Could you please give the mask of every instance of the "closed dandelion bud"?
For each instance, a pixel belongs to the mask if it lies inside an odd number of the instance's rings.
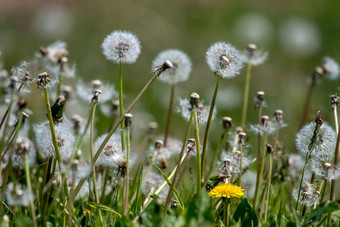
[[[269,120],[269,116],[265,115],[264,114],[261,118],[261,123],[264,127],[268,127]]]
[[[160,53],[153,62],[152,64],[152,68],[154,72],[158,72],[160,68],[167,71],[163,72],[159,78],[163,82],[171,84],[175,84],[179,82],[188,80],[190,72],[191,72],[191,66],[192,64],[188,56],[183,52],[179,50],[167,50]]]
[[[80,133],[80,130],[82,126],[83,120],[84,119],[80,116],[76,114],[72,116],[73,128],[73,130],[76,135]]]
[[[63,85],[61,89],[61,94],[66,98],[64,99],[69,100],[71,97],[73,92],[73,88],[72,87],[67,85]]]
[[[156,141],[154,146],[156,150],[157,150],[161,149],[164,145],[162,140],[158,140]]]
[[[124,124],[126,128],[131,126],[132,120],[132,114],[128,113],[126,114],[124,114]]]
[[[232,118],[226,116],[222,118],[222,125],[224,129],[231,129],[232,125]]]
[[[101,46],[104,54],[107,59],[114,62],[118,64],[121,63],[129,64],[134,63],[137,59],[141,51],[140,43],[137,37],[132,33],[125,31],[114,31],[108,35],[104,40]]]
[[[283,111],[279,109],[277,110],[276,110],[274,114],[275,120],[278,124],[281,124],[283,121]]]
[[[337,79],[339,76],[340,72],[340,68],[338,63],[333,59],[329,57],[324,57],[322,61],[322,65],[321,65],[323,72],[323,73],[328,79],[333,80]]]
[[[273,148],[272,145],[271,145],[267,143],[266,146],[266,150],[267,154],[271,154],[273,152]]]
[[[196,142],[195,143],[195,139],[191,138],[189,138],[187,142],[186,151],[189,153],[194,151]]]
[[[149,124],[148,133],[149,135],[153,135],[154,133],[158,127],[158,126],[157,122],[150,122]]]
[[[243,66],[241,59],[241,56],[238,50],[235,49],[231,44],[223,42],[218,42],[214,44],[207,50],[206,55],[206,60],[209,67],[214,73],[216,76],[220,76],[223,78],[232,78],[239,74]]]
[[[99,99],[102,92],[100,91],[102,90],[96,90],[94,93],[94,94],[91,100],[92,104],[98,104],[99,103]]]
[[[200,101],[200,96],[196,93],[192,93],[190,96],[190,103],[193,108],[195,106],[197,109]]]
[[[40,73],[38,76],[37,81],[38,88],[43,89],[47,88],[49,83],[51,82],[51,80],[50,75],[46,72],[42,72],[44,73]]]
[[[66,102],[66,100],[64,96],[59,96],[56,101],[51,108],[52,116],[53,120],[55,123],[59,123],[63,121],[63,115],[64,109]]]
[[[333,94],[335,95],[331,95],[331,105],[333,111],[339,104],[339,95],[337,94]]]

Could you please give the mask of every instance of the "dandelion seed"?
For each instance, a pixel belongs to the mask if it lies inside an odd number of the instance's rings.
[[[50,88],[53,87],[56,82],[57,82],[56,77],[51,76],[46,72],[42,72],[44,73],[40,73],[37,78],[36,83],[37,81],[38,88],[42,89],[42,90],[46,88]]]
[[[316,136],[316,139],[313,145],[312,157],[322,158],[320,159],[327,160],[333,158],[334,154],[335,147],[336,141],[336,133],[327,123],[323,123],[320,128]],[[316,123],[313,122],[306,125],[300,130],[296,136],[296,141],[295,139],[297,149],[301,154],[305,155],[308,153],[310,144],[313,136]]]
[[[322,61],[322,68],[325,75],[328,79],[333,80],[337,79],[339,77],[340,73],[340,68],[338,63],[333,59],[329,57],[324,57]]]
[[[307,182],[306,182],[302,185],[301,189],[299,202],[307,206],[311,206],[317,204],[318,204],[319,200],[320,194],[317,190],[313,189],[313,185]],[[293,196],[296,201],[298,197],[298,191],[296,188],[293,192]]]
[[[239,74],[243,66],[240,53],[231,44],[223,42],[218,42],[214,44],[207,50],[206,55],[206,59],[207,63],[210,68],[217,76],[221,76],[224,78],[232,78]]]
[[[161,65],[163,65],[165,61],[170,61],[172,66],[172,67],[162,73],[159,78],[162,81],[166,83],[172,84],[176,84],[176,83],[188,80],[191,69],[192,64],[188,56],[183,52],[179,50],[171,49],[172,50],[167,50],[160,53],[154,60],[152,64],[153,69],[157,68]]]
[[[310,162],[311,169],[312,169],[316,176],[318,176],[327,181],[333,180],[337,179],[340,175],[340,166],[338,165],[334,165],[322,159],[318,158],[312,158]]]
[[[19,86],[21,86],[26,88],[32,81],[33,83],[33,77],[32,79],[30,70],[31,72],[30,66],[31,68],[31,63],[30,63],[23,61],[19,66],[15,67],[13,67],[11,71],[12,75],[17,77],[18,78],[18,82]],[[27,89],[26,91],[28,91]]]
[[[256,66],[261,64],[267,59],[268,53],[269,52],[263,52],[260,50],[258,50],[256,45],[254,44],[249,44],[247,48],[248,49],[242,52],[241,57],[242,62]]]
[[[192,107],[192,106],[189,99],[180,99],[180,105],[177,109],[177,112],[181,113],[182,117],[187,121],[189,121],[191,113]],[[210,106],[205,106],[202,104],[198,104],[196,108],[197,113],[198,121],[200,124],[204,124],[207,122],[209,114]],[[212,119],[214,119],[214,118],[216,114],[216,108],[214,108]]]
[[[260,135],[268,134],[269,135],[274,133],[276,129],[276,124],[269,120],[269,117],[267,115],[263,115],[261,118],[261,124],[259,125],[250,125],[250,131],[254,132],[255,133],[260,133]]]
[[[123,63],[129,64],[134,63],[137,59],[141,51],[140,43],[137,37],[133,34],[129,32],[125,31],[114,31],[107,36],[102,43],[102,47],[103,53],[107,59],[112,61],[118,64]]]
[[[34,196],[32,192],[28,189],[25,189],[23,185],[17,184],[16,185],[12,182],[7,185],[7,189],[5,193],[8,205],[13,206],[25,206],[25,207],[29,206],[30,202],[34,200]]]

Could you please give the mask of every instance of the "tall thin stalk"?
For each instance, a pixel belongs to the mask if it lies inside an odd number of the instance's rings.
[[[254,201],[253,206],[254,204],[254,209],[256,209],[258,199],[259,189],[259,185],[261,180],[260,175],[261,165],[263,157],[262,158],[261,147],[261,136],[260,129],[258,129],[257,142],[257,174],[255,190],[255,194]],[[261,123],[262,109],[263,105],[259,105],[258,112],[258,126],[259,128]]]
[[[269,201],[270,197],[271,185],[272,172],[273,164],[273,152],[270,153],[269,162],[269,168],[268,177],[267,182],[268,180],[267,187],[266,199],[265,210],[265,219],[264,217],[265,222],[263,223],[267,223],[268,209]]]
[[[221,79],[222,79],[222,76],[218,75],[216,85],[212,99],[208,119],[206,126],[204,137],[202,150],[201,165],[201,171],[202,181],[204,181],[205,164],[206,160],[206,154],[210,129],[212,118],[215,106],[217,95]]]
[[[129,187],[130,169],[130,143],[131,131],[130,133],[131,119],[132,115],[130,114],[126,114],[125,116],[125,120],[126,138],[127,145],[126,150],[126,182],[124,194],[123,213],[128,219],[127,210],[128,212],[129,191]],[[128,115],[130,116],[127,116]]]
[[[245,130],[246,125],[247,111],[249,95],[250,84],[251,72],[251,63],[248,63],[247,70],[245,86],[244,93],[243,109],[242,116],[242,128],[244,128]]]
[[[200,192],[202,179],[201,181],[201,163],[200,146],[199,129],[198,121],[197,116],[197,112],[195,106],[192,111],[194,112],[194,116],[195,132],[196,151],[197,157],[196,156],[197,161],[197,189],[196,193],[199,194]]]
[[[266,155],[265,148],[266,147],[268,134],[266,132],[264,135],[264,145],[263,154],[261,158],[260,168],[258,176],[258,180],[259,180],[257,185],[256,186],[254,202],[254,209],[257,209],[257,206],[259,201],[259,197],[262,181],[264,168]]]
[[[125,113],[129,113],[152,83],[159,75],[167,69],[170,67],[168,66],[164,63],[161,69],[156,72],[153,76],[145,85],[127,109],[126,109]],[[110,131],[98,149],[93,159],[91,164],[94,165],[102,151],[112,135],[123,121],[124,117],[122,116],[115,124]],[[74,199],[76,197],[85,181],[85,179],[81,179],[73,192],[70,197],[70,199],[67,204],[67,208],[69,209],[72,207]]]
[[[165,148],[167,145],[167,141],[169,133],[171,120],[172,112],[173,108],[173,104],[175,91],[175,85],[173,84],[171,84],[171,87],[170,98],[168,110],[167,117],[166,127],[164,135],[164,140],[163,140]]]
[[[123,85],[122,68],[122,64],[120,61],[119,66],[119,107],[120,117],[122,118],[124,114],[123,99]],[[121,125],[121,142],[122,150],[125,150],[125,136],[124,127],[124,123],[122,120]]]

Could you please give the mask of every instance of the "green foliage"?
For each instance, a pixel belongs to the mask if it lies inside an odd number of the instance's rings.
[[[321,224],[320,222],[325,215],[328,215],[328,213],[340,210],[340,200],[339,200],[335,202],[326,201],[321,204],[313,210],[306,214],[302,221],[302,227],[305,227],[310,226],[316,224]]]
[[[186,207],[184,216],[185,218],[186,223],[191,223],[191,226],[195,226],[194,223],[199,224],[205,221],[209,222],[213,222],[214,218],[213,217],[213,211],[212,207],[211,202],[205,190],[201,190],[199,194],[192,198],[192,199],[188,204]]]
[[[253,209],[246,198],[244,198],[239,205],[236,210],[233,216],[233,218],[236,222],[241,221],[242,226],[258,226],[258,219],[254,209]]]

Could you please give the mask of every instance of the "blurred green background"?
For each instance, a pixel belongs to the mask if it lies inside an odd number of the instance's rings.
[[[339,14],[340,2],[336,0],[309,0],[297,1],[293,0],[279,1],[265,0],[261,1],[193,0],[138,0],[112,1],[105,0],[85,1],[7,0],[0,0],[0,43],[1,60],[8,71],[23,60],[31,60],[42,45],[46,46],[59,39],[67,43],[70,54],[69,59],[77,64],[77,76],[86,81],[97,79],[116,84],[118,79],[118,67],[105,59],[101,51],[101,44],[106,35],[117,29],[131,31],[139,37],[142,47],[142,53],[135,64],[124,66],[125,107],[130,103],[151,75],[151,63],[160,51],[170,48],[179,48],[189,55],[193,63],[193,69],[189,81],[179,84],[176,88],[176,96],[184,98],[194,92],[199,93],[206,104],[210,103],[216,79],[207,66],[205,60],[205,52],[212,43],[219,41],[228,41],[241,50],[245,49],[248,43],[256,43],[259,49],[270,52],[266,63],[253,68],[250,95],[250,105],[248,115],[248,123],[256,123],[257,114],[253,107],[253,98],[258,90],[265,90],[267,106],[263,113],[272,116],[275,109],[284,109],[284,119],[289,124],[282,135],[288,146],[287,149],[292,150],[294,138],[297,131],[308,84],[307,78],[326,55],[340,61],[339,45],[340,31]],[[164,130],[170,89],[168,85],[157,80],[145,95],[134,111],[145,117],[140,119],[141,127],[147,128],[146,121],[155,120],[160,124],[159,135]],[[223,81],[221,85],[217,103],[218,117],[214,122],[215,128],[220,122],[220,117],[227,115],[232,117],[235,126],[240,125],[245,73],[245,67],[237,78]],[[326,121],[333,125],[329,95],[339,91],[339,80],[333,81],[322,80],[317,86],[313,95],[308,119],[312,119],[317,110],[321,111]],[[184,121],[179,114],[174,114],[171,135],[182,135]],[[29,108],[36,110],[44,105],[38,102],[29,100]],[[35,122],[44,115],[43,112],[32,117]],[[67,106],[67,112],[78,112],[73,107]],[[107,129],[104,116],[99,124]],[[88,111],[79,110],[81,114],[86,115]],[[31,96],[38,101],[40,96]]]

